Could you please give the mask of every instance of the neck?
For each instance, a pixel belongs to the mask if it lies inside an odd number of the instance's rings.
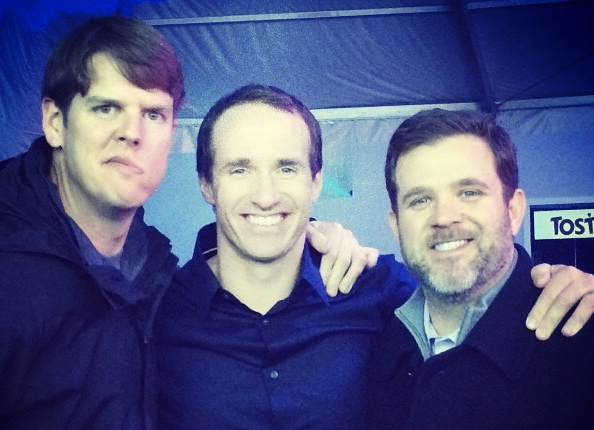
[[[133,215],[125,220],[116,221],[112,219],[99,217],[98,218],[78,217],[68,213],[83,231],[100,254],[107,256],[112,256],[121,251],[126,241],[130,226],[132,221]]]
[[[447,335],[455,331],[461,327],[463,318],[468,305],[467,303],[445,303],[442,301],[432,299],[432,297],[426,295],[426,301],[431,322],[439,335]]]
[[[299,274],[304,238],[300,245],[295,246],[289,253],[276,260],[264,262],[253,260],[241,255],[230,246],[219,242],[216,256],[207,261],[209,265],[217,277],[223,288],[231,293],[245,305],[254,311],[264,315],[277,303],[290,296]]]
[[[125,209],[121,209],[106,207],[98,207],[87,204],[81,204],[82,199],[78,199],[68,193],[67,188],[60,184],[59,176],[55,174],[55,170],[52,168],[52,180],[58,187],[59,195],[66,213],[71,217],[86,235],[98,252],[107,257],[115,255],[122,250],[128,234],[136,209],[137,208]]]

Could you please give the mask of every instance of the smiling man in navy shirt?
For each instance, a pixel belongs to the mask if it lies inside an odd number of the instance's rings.
[[[392,311],[407,299],[416,284],[404,266],[391,256],[382,256],[376,267],[363,273],[347,296],[328,297],[318,270],[319,256],[304,240],[312,203],[318,198],[322,185],[322,145],[319,124],[308,109],[296,99],[278,88],[257,85],[242,88],[218,101],[205,116],[198,137],[198,171],[203,195],[215,210],[217,223],[203,228],[199,233],[193,258],[182,268],[164,299],[156,324],[161,400],[160,405],[161,427],[167,429],[283,429],[362,429],[367,404],[366,381],[367,370],[374,339],[393,315]]]
[[[164,428],[241,429],[293,428],[324,429],[361,429],[365,402],[365,375],[371,343],[394,308],[409,296],[415,283],[402,264],[387,260],[359,278],[351,294],[329,298],[318,269],[319,255],[304,241],[311,207],[322,187],[322,150],[319,124],[308,109],[293,97],[274,87],[247,86],[220,100],[206,115],[198,137],[198,168],[203,196],[216,210],[217,224],[201,229],[193,258],[181,271],[164,301],[157,335],[160,339],[161,423]]]

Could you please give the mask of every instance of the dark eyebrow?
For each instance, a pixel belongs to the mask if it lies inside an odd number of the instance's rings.
[[[172,112],[172,107],[160,104],[155,104],[157,105],[150,105],[148,106],[143,108],[143,111],[148,112],[155,112],[163,114],[170,113]]]
[[[294,159],[281,159],[279,160],[278,160],[277,164],[279,167],[288,166],[303,166],[303,164],[301,161]]]
[[[119,104],[121,103],[116,100],[110,98],[106,98],[97,96],[90,96],[85,99],[86,104],[104,104],[117,105],[121,105]]]
[[[478,179],[474,178],[465,178],[458,181],[457,185],[460,186],[476,186],[481,188],[490,189],[489,185],[482,181]]]
[[[224,164],[223,168],[236,167],[248,167],[252,164],[251,163],[249,159],[239,159],[235,160],[231,160]]]
[[[122,106],[121,102],[113,98],[97,96],[96,95],[85,98],[85,103],[92,105],[98,104],[101,105],[107,105]],[[161,104],[156,104],[143,107],[143,112],[155,112],[163,114],[173,111],[171,107]]]
[[[407,193],[402,196],[402,201],[404,202],[414,196],[421,194],[425,194],[428,192],[428,188],[419,186],[418,187],[414,187],[407,192]]]

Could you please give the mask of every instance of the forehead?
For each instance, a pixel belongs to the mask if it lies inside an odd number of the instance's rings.
[[[435,187],[453,184],[463,179],[472,178],[478,179],[486,183],[500,182],[496,171],[495,158],[487,143],[479,137],[472,135],[462,134],[439,139],[429,144],[419,146],[403,154],[397,161],[395,178],[398,188],[421,186],[428,186]]]
[[[91,84],[107,80],[121,79],[126,80],[122,73],[120,71],[115,60],[107,54],[102,52],[92,55],[87,64],[87,69],[91,80]]]
[[[96,95],[107,98],[124,102],[137,102],[143,105],[153,107],[158,107],[165,110],[172,110],[173,106],[173,99],[171,95],[162,90],[156,89],[146,90],[137,86],[128,80],[121,72],[117,65],[116,61],[110,56],[104,53],[97,53],[92,56],[88,64],[88,69],[91,80],[90,86],[86,98],[90,95]]]
[[[309,131],[305,122],[299,114],[277,109],[264,103],[247,103],[231,107],[222,114],[216,122],[213,128],[212,138],[215,161],[222,155],[231,157],[240,156],[247,158],[258,155],[265,155],[283,158],[294,157],[306,157],[309,151],[310,141]]]

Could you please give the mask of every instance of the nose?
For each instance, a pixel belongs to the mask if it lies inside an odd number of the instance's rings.
[[[252,199],[253,203],[261,210],[269,210],[275,207],[279,201],[279,195],[278,185],[274,177],[268,174],[261,174],[257,179],[254,185],[255,189],[253,190]]]
[[[118,131],[118,141],[125,142],[134,147],[138,147],[141,142],[142,130],[143,126],[142,122],[142,118],[138,115],[131,113],[122,116],[120,127]]]
[[[442,198],[436,199],[433,206],[432,223],[434,227],[448,227],[461,221],[462,215],[459,204],[454,197],[450,198]]]

